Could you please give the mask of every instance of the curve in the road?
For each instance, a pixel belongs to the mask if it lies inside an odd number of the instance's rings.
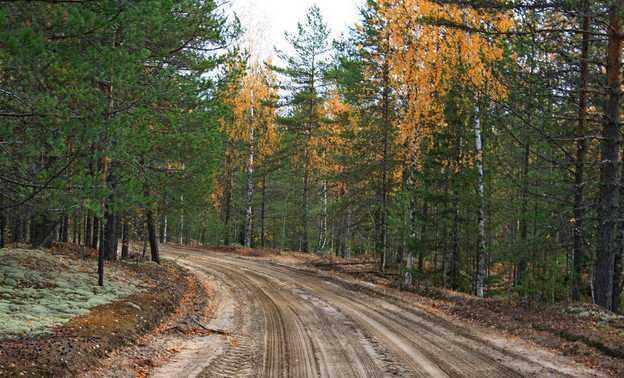
[[[532,362],[512,353],[500,350],[439,319],[432,321],[431,316],[415,308],[409,309],[384,295],[367,290],[353,291],[358,284],[345,284],[339,279],[321,276],[315,273],[253,259],[168,248],[165,254],[178,258],[179,263],[192,270],[219,277],[238,301],[237,316],[232,318],[232,334],[236,336],[203,371],[202,376],[324,377],[381,377],[385,376],[420,377],[485,377],[566,376],[566,374]]]

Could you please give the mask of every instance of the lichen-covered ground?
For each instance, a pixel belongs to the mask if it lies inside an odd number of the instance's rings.
[[[178,307],[195,280],[184,270],[172,262],[166,261],[160,265],[149,262],[105,262],[105,287],[97,287],[97,251],[68,244],[60,244],[47,251],[23,249],[0,249],[0,376],[31,376],[42,377],[75,376],[95,367],[98,361],[122,346],[131,345],[144,335],[160,326]]]
[[[103,287],[97,286],[97,266],[93,260],[77,258],[71,259],[60,257],[49,252],[36,249],[0,249],[0,333],[0,337],[16,337],[49,333],[54,327],[62,325],[79,315],[87,314],[92,307],[113,302],[134,293],[145,290],[146,285],[124,273],[120,267],[113,265],[109,266],[105,273],[105,283]]]

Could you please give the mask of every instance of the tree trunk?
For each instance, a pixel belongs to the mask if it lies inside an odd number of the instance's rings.
[[[158,243],[158,237],[154,219],[152,210],[148,210],[146,213],[146,223],[148,230],[148,237],[150,246],[151,256],[151,261],[155,262],[160,264],[159,248]]]
[[[266,201],[266,175],[263,176],[262,187],[262,193],[261,216],[261,245],[264,249],[266,242],[266,232],[265,228],[266,216],[266,205],[265,207]]]
[[[423,215],[423,219],[421,223],[421,231],[420,242],[422,247],[418,255],[418,263],[417,268],[419,272],[424,273],[424,261],[425,249],[427,245],[426,229],[428,214],[428,204],[425,202],[423,202],[422,209]]]
[[[105,258],[104,243],[100,242],[98,252],[98,285],[102,288],[104,285],[104,260]],[[99,226],[101,229],[98,235],[104,235],[104,223],[100,222]],[[105,203],[106,202],[102,201],[102,211],[106,210],[105,209]],[[94,243],[97,239],[94,234]]]
[[[166,213],[163,217],[160,232],[160,243],[163,244],[167,243],[168,233],[168,219]]]
[[[6,220],[6,216],[4,208],[2,208],[3,200],[3,195],[0,191],[0,248],[5,248],[5,236]]]
[[[92,245],[93,231],[93,218],[91,210],[87,210],[86,213],[85,232],[84,245],[89,247]]]
[[[65,214],[63,215],[62,224],[62,232],[60,235],[60,241],[65,243],[69,242],[69,234],[70,224],[71,224],[69,215]]]
[[[324,177],[323,181],[322,192],[322,204],[319,223],[319,239],[317,245],[316,252],[321,255],[325,249],[327,241],[327,210],[328,202],[327,185],[327,181]]]
[[[252,104],[251,109],[250,126],[249,147],[247,175],[247,203],[246,216],[244,240],[244,246],[250,248],[252,243],[252,232],[253,212],[252,205],[254,184],[253,186],[254,152],[254,108]]]
[[[573,268],[572,299],[576,301],[581,301],[583,256],[584,252],[583,243],[583,232],[582,232],[584,213],[584,171],[586,144],[587,104],[588,100],[589,52],[589,37],[590,19],[588,15],[583,18],[583,27],[581,59],[580,78],[580,90],[578,110],[578,122],[576,134],[576,141],[577,149],[575,167],[575,186],[574,207],[573,212],[574,216],[573,247]],[[588,10],[588,0],[584,0],[582,7],[586,13]]]
[[[477,297],[484,297],[484,282],[486,266],[485,265],[485,249],[486,237],[485,232],[484,189],[484,181],[483,160],[484,156],[482,144],[480,109],[478,103],[479,99],[478,95],[476,99],[477,103],[475,114],[475,130],[477,157],[478,189],[478,238],[476,258],[477,267],[476,282],[476,293]]]
[[[520,213],[519,226],[520,237],[522,242],[520,246],[520,257],[516,267],[516,279],[522,281],[525,276],[527,268],[527,255],[528,227],[526,217],[528,210],[528,201],[529,179],[528,175],[529,171],[529,154],[530,152],[528,144],[525,148],[523,160],[523,178],[522,178],[524,186],[521,190],[522,191],[521,196],[522,196]]]
[[[305,253],[309,253],[309,245],[307,231],[308,213],[309,191],[309,167],[307,161],[304,168],[303,187],[303,194],[302,205],[303,209],[301,222],[302,224],[301,238],[301,242],[300,251]],[[308,151],[306,147],[306,161],[308,158]]]
[[[58,222],[50,219],[44,214],[42,219],[34,219],[30,222],[32,222],[31,233],[31,244],[36,247],[42,247],[47,248],[51,246],[54,241],[55,237],[55,233]]]
[[[105,259],[109,261],[117,261],[118,237],[117,230],[118,228],[117,215],[115,211],[110,210],[110,211],[106,213],[105,218],[104,232],[102,236],[102,241]]]
[[[231,139],[229,142],[231,151],[227,152],[226,158],[227,176],[226,180],[225,197],[225,237],[224,244],[227,246],[231,245],[231,226],[232,212],[233,200],[232,196],[233,188],[233,176],[232,159],[231,152],[233,149],[233,142]]]
[[[93,218],[93,223],[92,228],[93,232],[92,235],[91,248],[96,249],[98,249],[99,235],[100,227],[100,223],[101,223],[98,217],[94,213]]]
[[[614,312],[619,313],[620,309],[620,299],[622,291],[624,284],[622,278],[622,274],[624,266],[624,228],[620,227],[618,239],[619,239],[616,244],[617,247],[615,252],[614,261],[614,274],[613,287],[612,306],[611,310]],[[622,219],[622,215],[624,215],[624,211],[620,210],[620,219]],[[620,189],[620,192],[624,191],[624,189]]]
[[[412,146],[412,157],[411,168],[408,177],[407,191],[409,192],[409,232],[408,237],[409,237],[407,261],[406,262],[406,269],[404,285],[408,286],[412,286],[412,276],[411,272],[413,268],[413,263],[414,243],[416,235],[416,202],[414,190],[415,190],[415,179],[416,159],[415,152],[416,146]]]
[[[601,201],[597,238],[595,289],[595,303],[610,310],[613,309],[614,289],[615,253],[614,246],[616,219],[618,212],[618,186],[619,182],[617,166],[619,162],[620,133],[621,95],[622,23],[621,12],[624,7],[619,1],[613,1],[609,9],[610,16],[608,34],[607,86],[608,98],[605,111],[606,115],[603,127]]]
[[[180,220],[180,224],[179,235],[178,240],[179,238],[178,244],[182,245],[183,243],[184,245],[184,230],[185,226],[184,211],[184,196],[180,196],[181,207]]]
[[[457,265],[459,257],[459,216],[460,212],[458,206],[456,206],[452,229],[451,242],[451,254],[449,264],[449,275],[448,279],[451,290],[457,290],[459,286],[458,278],[459,278]]]
[[[130,236],[129,238],[130,231],[130,227],[129,216],[124,216],[122,222],[123,222],[122,229],[122,242],[121,259],[124,260],[128,260],[129,258],[129,244]]]

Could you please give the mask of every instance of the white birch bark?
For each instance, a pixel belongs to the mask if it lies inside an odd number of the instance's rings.
[[[181,212],[180,223],[179,240],[179,244],[182,245],[183,243],[184,223],[184,210],[182,207]],[[180,198],[181,203],[183,204],[184,198],[182,195]]]
[[[485,230],[484,197],[484,182],[483,159],[483,152],[481,128],[479,101],[479,99],[477,95],[477,102],[475,112],[475,131],[477,155],[478,187],[479,204],[478,227],[478,242],[476,259],[477,263],[476,288],[476,294],[479,298],[484,296],[485,258]]]
[[[183,244],[184,224],[184,196],[181,196],[180,199],[182,207],[181,210],[180,224],[179,239],[179,244],[181,245]],[[185,170],[185,166],[183,163],[182,168],[183,172]]]
[[[247,185],[247,200],[246,219],[244,241],[245,247],[251,248],[252,219],[252,208],[253,186],[254,151],[254,133],[255,129],[254,120],[254,107],[252,103],[250,113],[250,128],[249,149],[249,153]]]
[[[414,176],[417,163],[416,161],[417,153],[417,147],[414,142],[412,145],[411,157],[412,155],[411,168],[409,174],[409,181],[407,186],[409,191],[409,236],[412,242],[413,242],[416,235],[415,218],[416,203],[414,196],[415,177]],[[404,285],[408,286],[412,286],[412,278],[411,271],[413,268],[413,246],[408,246],[408,253],[406,261],[406,268]]]
[[[164,216],[163,225],[163,242],[166,243],[167,243],[167,221],[168,223],[167,215]]]

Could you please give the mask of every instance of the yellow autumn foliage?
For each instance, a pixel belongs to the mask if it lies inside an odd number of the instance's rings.
[[[387,27],[390,67],[391,84],[401,103],[402,111],[397,126],[402,141],[408,145],[419,144],[423,141],[430,140],[435,127],[441,128],[446,126],[444,114],[445,108],[442,100],[449,91],[452,85],[457,85],[459,79],[464,87],[473,87],[475,92],[487,92],[490,96],[505,97],[504,88],[498,85],[492,76],[492,63],[503,56],[503,49],[499,44],[477,32],[484,28],[505,32],[512,28],[513,18],[510,13],[486,14],[467,7],[462,7],[451,4],[440,4],[425,0],[377,0],[379,22]],[[457,71],[461,66],[464,74],[458,78]],[[454,27],[449,25],[459,25],[462,27]]]

